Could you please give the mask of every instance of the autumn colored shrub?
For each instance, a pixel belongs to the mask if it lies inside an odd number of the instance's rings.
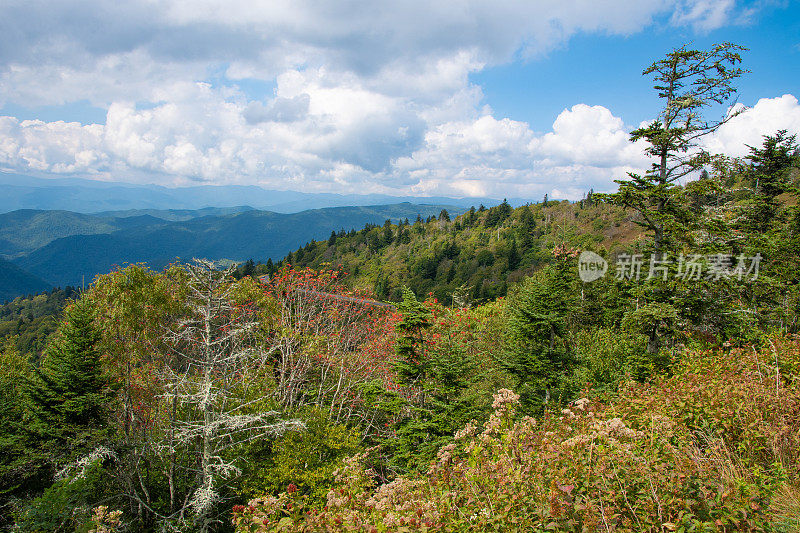
[[[606,405],[584,396],[559,412],[550,411],[541,419],[515,416],[520,397],[506,388],[496,393],[491,416],[481,427],[470,423],[456,434],[455,441],[441,448],[425,474],[401,477],[376,487],[374,472],[365,467],[366,453],[352,457],[337,474],[338,485],[329,492],[325,508],[313,507],[297,491],[254,500],[235,509],[233,521],[238,531],[571,531],[782,531],[797,519],[797,492],[786,480],[796,479],[800,398],[795,376],[800,359],[797,340],[784,340],[763,352],[737,350],[687,354],[671,376],[649,385],[630,384]]]

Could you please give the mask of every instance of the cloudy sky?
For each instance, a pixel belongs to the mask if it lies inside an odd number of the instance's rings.
[[[0,169],[44,177],[80,176],[95,179],[180,186],[191,184],[256,184],[269,188],[323,192],[466,196],[579,198],[587,189],[613,190],[613,179],[647,165],[640,147],[628,143],[628,131],[657,115],[659,102],[641,70],[673,48],[691,40],[696,48],[727,40],[749,47],[744,64],[751,72],[739,84],[738,102],[750,108],[706,141],[712,150],[743,156],[749,145],[780,128],[800,132],[800,2],[760,0],[449,0],[445,1],[303,0],[146,0],[61,2],[57,0],[3,0],[0,4]]]

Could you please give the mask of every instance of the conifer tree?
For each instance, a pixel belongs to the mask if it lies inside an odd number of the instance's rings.
[[[102,369],[100,348],[101,334],[94,323],[94,313],[89,303],[79,300],[66,309],[65,320],[61,326],[54,341],[48,347],[40,367],[35,370],[27,388],[29,415],[29,428],[41,444],[40,453],[51,465],[57,465],[89,451],[103,442],[107,437],[106,419],[113,392]]]
[[[396,346],[397,359],[395,366],[399,381],[404,384],[415,386],[420,386],[426,375],[427,363],[422,340],[423,332],[431,326],[431,316],[429,310],[421,303],[417,299],[411,290],[407,287],[403,287],[402,292],[403,299],[398,305],[398,309],[402,315],[401,321],[397,324],[396,328],[399,333]]]
[[[535,410],[548,403],[551,397],[562,384],[562,379],[566,376],[572,362],[572,355],[566,343],[568,317],[574,306],[573,272],[571,268],[574,264],[572,251],[557,249],[556,264],[539,272],[534,276],[526,279],[516,294],[509,298],[506,337],[506,348],[499,361],[500,365],[516,377],[523,404],[528,410]]]
[[[24,399],[22,387],[29,373],[27,359],[17,349],[13,337],[0,343],[0,397],[0,471],[0,530],[5,530],[12,525],[11,513],[16,499],[33,489],[30,476],[32,464],[26,462],[26,453],[27,443],[20,424],[24,411]]]
[[[797,164],[798,154],[798,146],[796,142],[796,135],[788,135],[786,130],[780,130],[774,135],[766,135],[760,148],[749,146],[750,154],[745,158],[751,162],[750,175],[754,190],[754,196],[751,202],[751,208],[747,218],[748,228],[757,232],[762,232],[768,229],[776,214],[778,207],[777,197],[787,190],[790,169]]]
[[[523,251],[528,250],[533,244],[534,233],[536,228],[536,220],[531,210],[530,206],[525,206],[521,209],[520,222],[520,243]]]
[[[508,268],[511,270],[515,269],[518,265],[521,259],[517,245],[516,239],[512,237],[510,247],[509,246],[507,261],[508,259]]]
[[[632,131],[630,137],[631,142],[646,141],[645,153],[654,159],[651,168],[643,175],[629,172],[629,180],[615,180],[619,185],[618,193],[597,195],[600,199],[635,210],[641,215],[638,223],[653,233],[653,253],[658,257],[671,243],[675,233],[687,222],[689,214],[676,186],[678,180],[697,171],[710,162],[710,155],[702,149],[699,142],[701,138],[715,131],[737,113],[729,113],[720,120],[708,120],[703,117],[703,110],[710,106],[727,102],[736,91],[733,81],[746,72],[737,66],[742,61],[740,53],[747,49],[731,43],[721,43],[708,50],[694,50],[685,45],[672,51],[643,71],[643,75],[653,75],[655,83],[654,87],[663,103],[657,119],[650,124]]]

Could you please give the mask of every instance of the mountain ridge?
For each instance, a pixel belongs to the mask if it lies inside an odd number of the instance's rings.
[[[253,208],[284,213],[293,213],[313,208],[382,205],[410,202],[415,204],[452,205],[465,208],[482,204],[489,206],[499,204],[501,200],[485,197],[466,197],[458,198],[441,196],[431,197],[396,196],[381,194],[351,194],[317,193],[266,189],[256,185],[198,185],[170,188],[163,185],[100,181],[75,177],[65,178],[42,178],[21,174],[0,171],[0,181],[4,194],[0,199],[0,213],[23,209],[62,210],[94,214],[110,211],[137,209],[150,209],[163,210],[172,209],[195,210],[207,208],[227,208],[246,205]],[[512,197],[509,201],[512,205],[521,205],[531,200]]]
[[[384,205],[323,208],[287,214],[252,209],[226,214],[205,214],[184,220],[166,220],[147,214],[114,218],[60,211],[17,211],[0,216],[0,245],[14,252],[12,261],[18,268],[55,286],[75,285],[127,263],[144,262],[154,268],[161,268],[179,258],[184,260],[196,257],[242,261],[251,258],[262,260],[272,259],[277,260],[304,243],[328,237],[332,231],[362,227],[366,224],[380,224],[387,220],[435,216],[445,209],[457,214],[461,209],[453,206],[401,203]],[[46,237],[39,235],[48,225],[63,228],[57,238],[35,248],[21,249],[23,241],[42,242]],[[13,225],[8,221],[26,218],[34,225],[33,229],[22,224]],[[69,227],[78,229],[69,234]],[[74,220],[83,224],[70,225]],[[47,224],[41,223],[39,219],[48,220]],[[67,221],[59,226],[59,220]]]

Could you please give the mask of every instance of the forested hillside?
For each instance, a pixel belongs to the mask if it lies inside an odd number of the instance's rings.
[[[159,271],[133,265],[99,277],[77,301],[69,304],[55,334],[53,312],[68,294],[57,291],[4,307],[2,462],[3,518],[23,531],[88,529],[283,530],[393,529],[430,530],[537,528],[576,531],[606,522],[621,531],[706,530],[792,531],[800,517],[796,485],[800,407],[797,261],[800,257],[800,210],[795,205],[798,159],[796,140],[778,132],[743,160],[719,160],[702,179],[670,192],[683,217],[661,242],[675,261],[643,262],[638,278],[624,259],[652,253],[654,242],[639,214],[614,205],[615,197],[591,195],[577,203],[549,202],[512,209],[507,204],[465,213],[339,232],[295,251],[277,265],[245,263],[225,271],[206,261]],[[580,280],[579,251],[588,249],[609,260],[607,275],[589,282]],[[395,297],[396,310],[371,304],[375,297]],[[268,283],[257,279],[260,270],[272,270]]]
[[[9,300],[21,294],[35,294],[49,289],[51,285],[45,281],[27,272],[10,262],[4,260],[0,257],[0,302]]]
[[[400,300],[402,286],[408,286],[418,295],[433,293],[439,300],[449,304],[455,296],[462,303],[484,302],[506,295],[508,287],[553,261],[551,250],[558,244],[568,243],[576,248],[604,250],[604,253],[637,248],[637,240],[643,237],[631,214],[619,208],[599,203],[590,192],[581,202],[547,201],[514,209],[506,202],[488,209],[481,205],[460,216],[443,211],[437,216],[394,224],[371,225],[356,232],[335,232],[327,239],[311,243],[292,252],[283,261],[297,267],[323,268],[332,265],[348,273],[351,285],[360,289],[373,291],[378,298]],[[270,270],[262,266],[258,272]]]

